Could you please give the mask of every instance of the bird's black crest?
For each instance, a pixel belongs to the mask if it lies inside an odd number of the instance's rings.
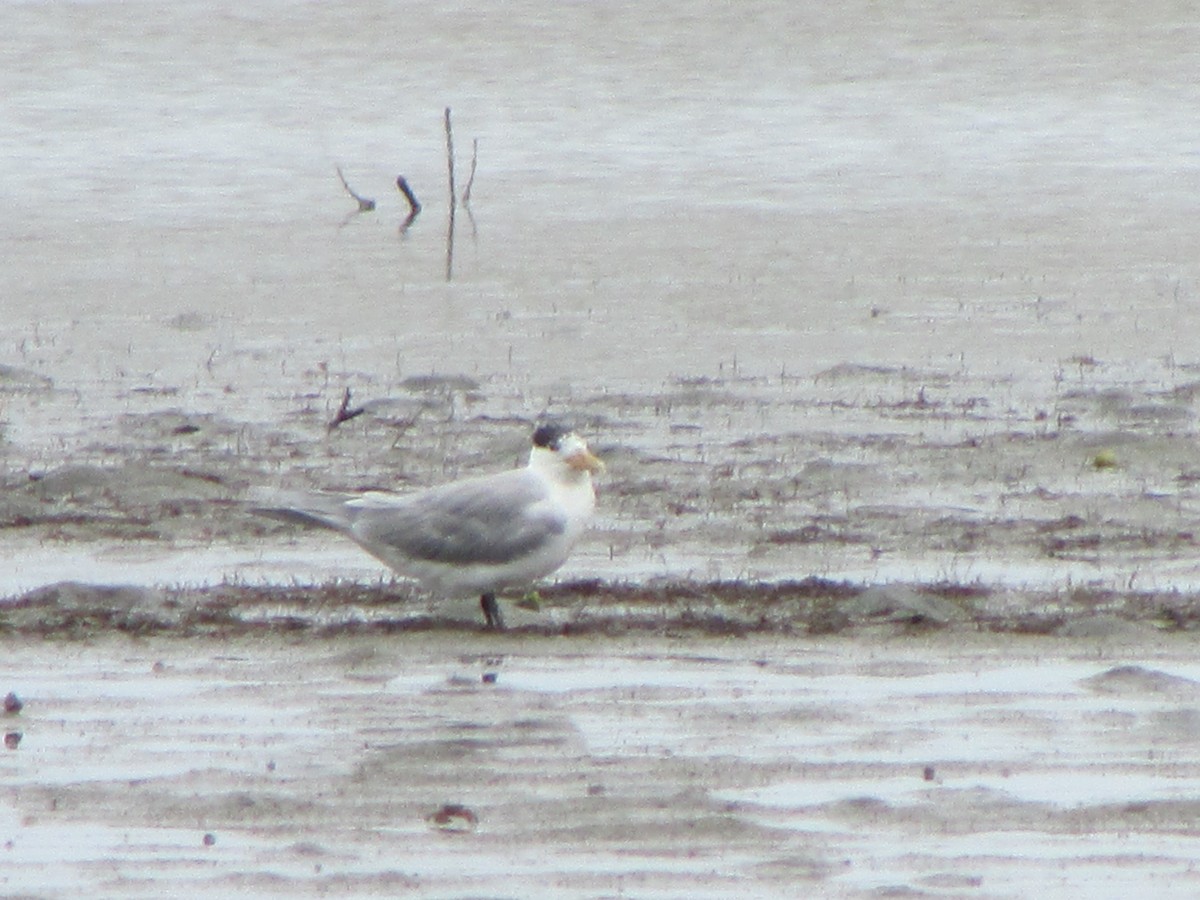
[[[533,435],[533,445],[552,450],[557,449],[561,439],[572,433],[570,429],[559,423],[543,423],[536,428]]]

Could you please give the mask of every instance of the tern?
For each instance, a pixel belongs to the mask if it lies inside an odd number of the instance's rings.
[[[596,507],[592,476],[605,468],[578,434],[557,424],[542,424],[534,430],[528,464],[522,468],[456,481],[404,496],[377,491],[352,496],[325,494],[290,497],[280,505],[258,506],[253,511],[279,519],[320,526],[343,534],[399,574],[416,580],[425,591],[442,596],[479,595],[487,629],[504,630],[504,622],[495,595],[503,590],[524,587],[558,569],[568,557]]]

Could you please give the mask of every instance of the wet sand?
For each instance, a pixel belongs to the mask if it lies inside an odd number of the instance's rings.
[[[427,604],[400,585],[172,589],[57,584],[0,606],[4,683],[23,706],[4,717],[1,890],[7,896],[366,896],[756,897],[917,895],[942,897],[1119,896],[1146,889],[1161,897],[1187,897],[1197,890],[1200,665],[1195,660],[1196,597],[1107,593],[1014,597],[958,588],[862,587],[815,581],[778,585],[621,586],[593,582],[561,585],[511,609],[508,635],[483,632],[474,605]]]
[[[6,671],[27,705],[4,725],[23,734],[18,749],[4,752],[4,865],[0,887],[9,896],[330,896],[879,896],[1119,896],[1138,889],[1174,898],[1195,894],[1198,678],[1193,641],[1147,633],[1114,641],[870,633],[819,639],[652,637],[571,639],[428,632],[384,637],[246,637],[220,642],[102,637],[84,642],[5,642]]]

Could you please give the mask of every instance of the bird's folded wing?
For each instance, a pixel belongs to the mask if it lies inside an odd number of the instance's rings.
[[[501,565],[533,553],[563,533],[567,526],[566,515],[551,502],[545,486],[526,471],[518,470],[503,475],[452,484],[411,497],[385,502],[380,498],[364,499],[362,503],[351,502],[348,506],[355,507],[352,532],[364,544],[391,548],[412,559],[457,565],[480,564]]]

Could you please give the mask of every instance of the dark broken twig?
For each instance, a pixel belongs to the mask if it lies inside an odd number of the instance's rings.
[[[396,180],[397,187],[406,199],[410,206],[411,214],[414,216],[421,211],[422,207],[418,199],[403,175],[399,175]]]
[[[357,407],[350,409],[351,390],[346,388],[339,408],[335,416],[329,423],[327,427],[327,431],[332,431],[345,422],[355,418],[361,415],[366,411],[364,407]]]
[[[421,211],[422,207],[414,192],[403,175],[399,175],[396,180],[397,187],[404,196],[409,204],[410,208],[410,212],[400,227],[401,234],[404,234],[413,223],[417,216]]]

